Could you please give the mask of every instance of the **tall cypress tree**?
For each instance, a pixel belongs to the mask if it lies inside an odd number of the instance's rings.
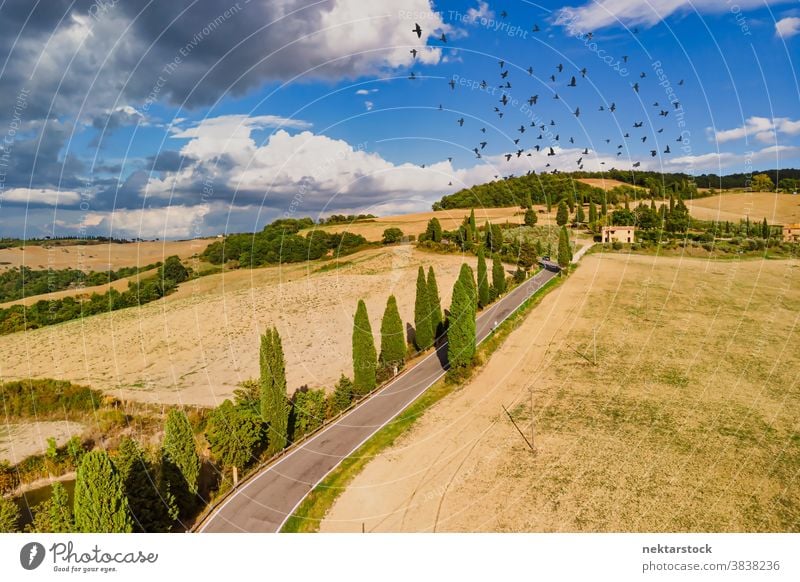
[[[462,263],[459,274],[459,278],[468,290],[473,301],[474,306],[477,307],[477,290],[473,270],[466,263]]]
[[[427,349],[433,345],[434,333],[432,326],[431,311],[432,311],[428,296],[428,290],[423,267],[419,266],[416,288],[415,309],[415,344],[418,350],[422,351]]]
[[[490,292],[487,267],[483,248],[479,248],[478,253],[477,271],[478,285],[478,306],[482,308],[487,306],[490,301]]]
[[[575,218],[577,223],[580,224],[585,222],[585,215],[584,210],[582,204],[578,204],[576,208],[576,213]]]
[[[133,525],[121,477],[115,468],[106,452],[98,450],[84,454],[77,472],[74,503],[75,523],[75,530],[80,533],[132,533]]]
[[[762,236],[766,241],[769,237],[770,232],[770,228],[769,226],[766,218],[764,218],[762,224]]]
[[[262,420],[268,424],[268,435],[267,454],[272,455],[277,453],[286,447],[288,436],[289,404],[287,400],[286,391],[285,360],[282,347],[282,342],[276,327],[267,330],[261,338],[260,355],[260,386],[261,414]]]
[[[605,191],[603,191],[601,199],[601,216],[605,217],[605,215],[606,217],[608,212],[607,205],[607,196]]]
[[[558,255],[557,257],[559,265],[563,268],[567,267],[570,263],[572,256],[569,240],[569,236],[565,226],[562,227],[559,233],[558,251]]]
[[[189,511],[195,506],[199,480],[200,462],[191,425],[185,412],[173,408],[168,414],[165,426],[165,433],[162,445],[162,467],[163,475],[169,489],[175,496],[178,506],[183,514]]]
[[[506,291],[506,282],[505,271],[501,261],[499,255],[495,254],[493,258],[492,277],[492,294],[494,298],[501,296]]]
[[[474,208],[472,208],[469,219],[469,226],[473,237],[473,241],[477,239],[477,235],[478,231],[475,217]]]
[[[589,223],[593,223],[597,221],[597,211],[596,206],[593,200],[590,200],[589,205]]]
[[[140,532],[168,532],[178,515],[178,508],[174,497],[164,484],[155,465],[147,458],[140,445],[130,437],[122,437],[114,464],[121,477],[134,523],[134,530]]]
[[[448,360],[451,370],[457,374],[458,370],[468,366],[474,357],[476,341],[475,306],[473,292],[465,280],[460,277],[454,285],[448,321],[447,335],[448,341]]]
[[[561,200],[559,203],[556,216],[556,222],[558,226],[563,226],[568,222],[569,218],[569,214],[567,206],[564,200]]]
[[[352,339],[354,374],[353,389],[356,395],[364,395],[376,388],[376,377],[377,355],[366,306],[363,300],[359,300],[354,319],[354,325]]]
[[[405,353],[405,337],[403,323],[398,310],[396,299],[394,295],[390,295],[388,299],[382,320],[381,329],[381,348],[379,360],[382,367],[391,371],[396,366],[398,370],[403,368]]]
[[[434,339],[438,338],[442,332],[443,316],[441,306],[441,302],[437,283],[433,267],[429,266],[427,282],[428,295],[428,299],[431,315],[431,328],[433,331]]]

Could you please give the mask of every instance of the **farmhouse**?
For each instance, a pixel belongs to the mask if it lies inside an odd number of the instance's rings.
[[[602,229],[602,243],[613,242],[630,243],[634,242],[635,226],[604,226]]]
[[[800,223],[794,224],[783,225],[782,231],[783,237],[783,242],[800,242]]]

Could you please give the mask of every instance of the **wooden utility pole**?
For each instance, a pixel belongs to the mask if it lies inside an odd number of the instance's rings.
[[[534,413],[533,400],[534,390],[532,385],[529,386],[530,396],[530,409],[531,431],[531,448],[535,453],[535,422]]]
[[[503,409],[509,418],[516,429],[525,441],[528,446],[533,453],[534,450],[533,446],[527,437],[514,420],[509,412],[504,405],[501,405]]]

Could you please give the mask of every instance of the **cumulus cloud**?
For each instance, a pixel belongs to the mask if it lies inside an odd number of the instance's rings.
[[[776,35],[785,39],[797,35],[800,31],[800,17],[787,17],[776,22]]]
[[[372,89],[359,89],[354,93],[357,95],[368,95],[372,93],[378,92],[378,89],[374,88]]]
[[[776,141],[778,133],[789,135],[800,135],[800,120],[794,121],[788,118],[769,118],[754,116],[747,119],[744,125],[736,128],[725,130],[715,130],[712,128],[708,128],[709,134],[719,143],[741,139],[747,137],[753,137],[759,141],[765,142]]]
[[[34,205],[45,205],[52,206],[77,204],[80,200],[80,193],[73,191],[63,191],[51,189],[37,188],[13,188],[8,190],[0,195],[0,201],[5,202],[13,202]]]
[[[592,31],[609,26],[620,25],[633,26],[637,25],[652,26],[678,12],[718,13],[727,12],[731,4],[718,0],[592,0],[578,7],[564,7],[557,12],[555,22],[581,32]],[[760,8],[769,5],[786,3],[791,0],[738,0],[736,4],[742,9]]]
[[[89,213],[84,220],[102,232],[108,232],[110,236],[129,238],[189,238],[196,235],[196,231],[200,229],[204,218],[210,212],[210,206],[203,204],[191,206],[177,205],[160,208],[130,209],[117,210],[105,213]]]
[[[761,162],[770,164],[770,167],[781,167],[782,160],[789,160],[800,154],[800,146],[772,145],[761,149],[757,151],[748,153],[716,152],[694,155],[682,156],[663,160],[664,165],[675,171],[685,171],[688,167],[693,171],[720,171],[731,166]]]
[[[489,7],[488,2],[482,1],[478,1],[478,8],[470,8],[467,12],[467,21],[473,23],[478,23],[482,19],[488,20],[490,19],[494,19],[495,15],[494,11]]]

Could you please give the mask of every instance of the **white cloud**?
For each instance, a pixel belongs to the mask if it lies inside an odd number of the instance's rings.
[[[177,205],[161,208],[132,209],[118,210],[106,213],[91,213],[86,216],[86,223],[114,236],[133,238],[188,238],[194,236],[195,231],[202,228],[203,219],[210,211],[209,204],[191,206]]]
[[[73,191],[62,191],[53,189],[31,188],[13,188],[0,195],[0,201],[11,202],[35,204],[42,204],[54,206],[59,205],[72,205],[80,202],[80,193]]]
[[[758,163],[768,163],[773,167],[781,167],[782,161],[790,160],[800,155],[800,146],[772,145],[751,153],[714,152],[696,155],[690,155],[673,158],[667,158],[663,160],[664,166],[669,167],[670,171],[719,171],[735,165]]]
[[[368,100],[364,102],[365,107],[367,111],[371,111],[373,108],[374,107],[374,103],[371,101]]]
[[[467,21],[474,23],[478,22],[482,19],[494,19],[495,13],[490,8],[487,2],[483,1],[478,1],[478,8],[470,8],[467,12]]]
[[[378,89],[372,88],[374,89],[361,89],[357,90],[355,94],[358,95],[368,95],[372,93],[378,92]]]
[[[788,118],[769,118],[754,116],[748,118],[743,126],[726,130],[715,130],[712,128],[708,128],[709,133],[717,142],[722,143],[748,137],[753,137],[759,141],[767,143],[776,140],[778,133],[789,135],[796,135],[800,134],[800,120],[794,121]]]
[[[630,26],[640,25],[653,26],[677,12],[719,13],[729,11],[731,4],[719,0],[592,0],[579,7],[564,7],[557,12],[556,23],[580,32],[593,31],[604,27],[622,24]],[[738,0],[736,3],[740,9],[760,8],[769,5],[786,3],[791,0]]]
[[[776,22],[776,35],[785,39],[800,33],[800,17],[787,17]]]

